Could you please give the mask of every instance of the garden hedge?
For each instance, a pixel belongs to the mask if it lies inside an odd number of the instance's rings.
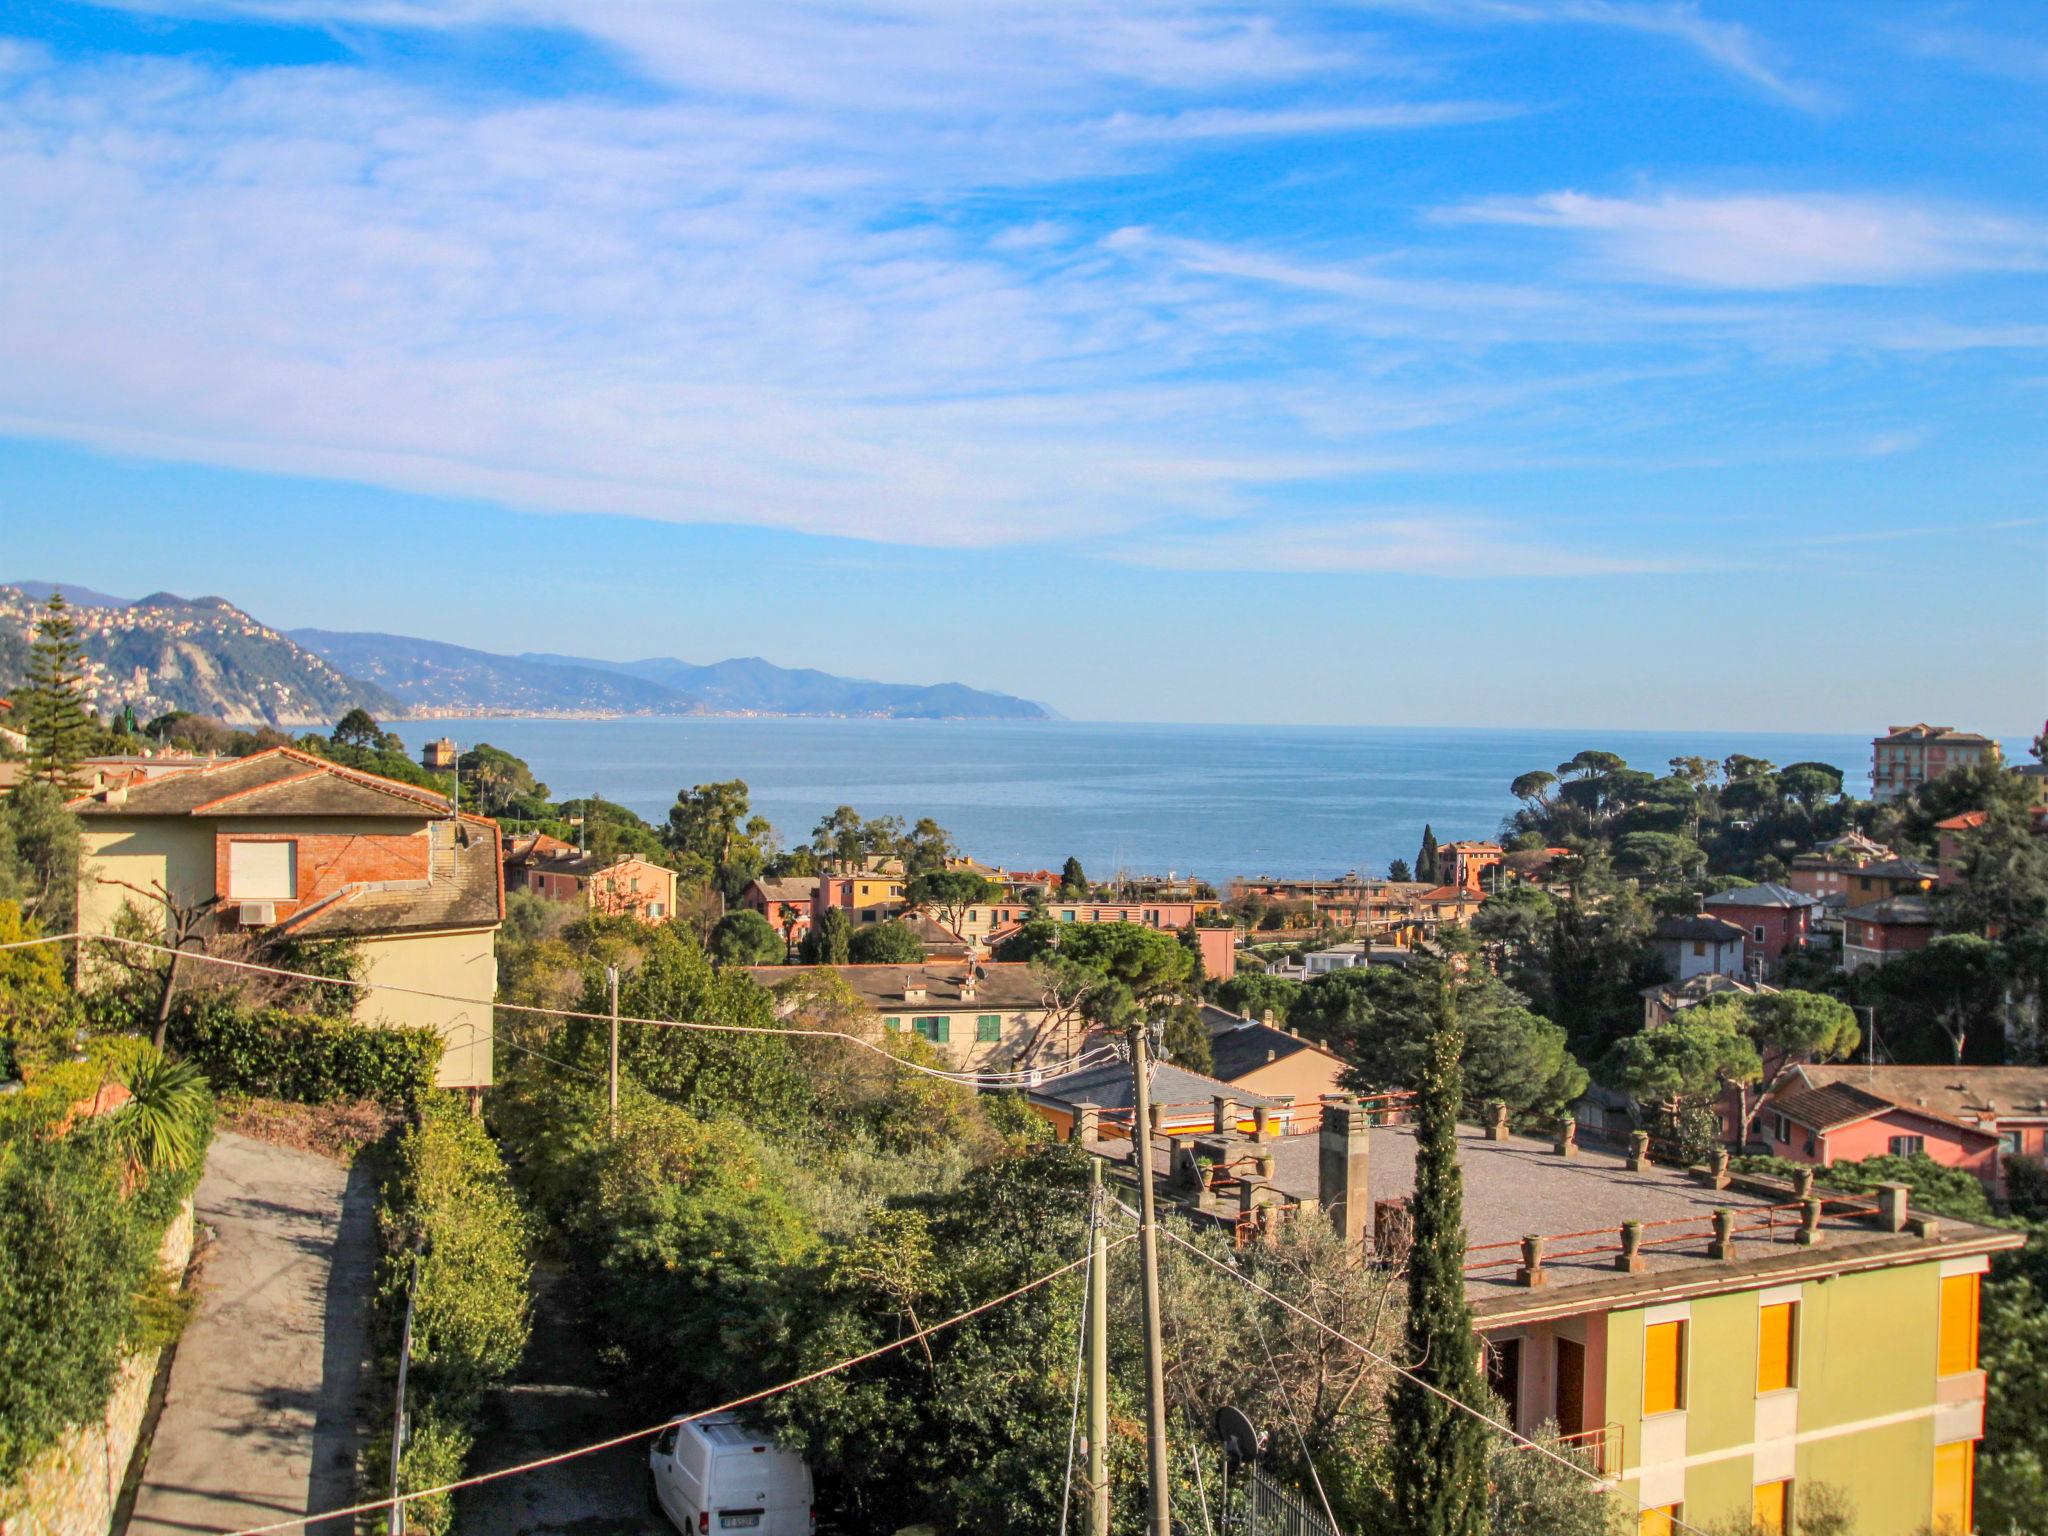
[[[199,1063],[216,1089],[310,1104],[367,1098],[402,1108],[419,1103],[434,1087],[444,1043],[437,1031],[420,1027],[372,1025],[270,1009],[247,1010],[212,999],[174,1014],[167,1039],[178,1052]]]

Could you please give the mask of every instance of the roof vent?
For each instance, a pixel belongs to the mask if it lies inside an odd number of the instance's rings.
[[[913,1003],[925,1003],[928,999],[928,988],[922,980],[906,981],[903,995],[906,1002]]]

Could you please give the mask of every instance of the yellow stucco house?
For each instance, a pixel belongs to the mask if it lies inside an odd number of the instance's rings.
[[[363,1022],[432,1027],[446,1042],[439,1078],[442,1087],[476,1089],[491,1083],[495,939],[504,911],[498,827],[489,819],[456,813],[445,796],[334,764],[294,749],[281,748],[97,789],[72,803],[84,827],[78,906],[81,933],[110,934],[125,905],[158,919],[163,895],[186,909],[207,906],[211,931],[354,941],[366,981],[355,1013]]]

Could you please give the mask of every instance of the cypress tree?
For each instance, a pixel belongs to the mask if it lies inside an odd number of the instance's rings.
[[[1415,880],[1441,884],[1440,862],[1437,842],[1431,825],[1426,824],[1414,869]]]
[[[1455,1115],[1463,1095],[1460,1062],[1463,1042],[1448,978],[1444,980],[1416,1098],[1416,1186],[1411,1208],[1413,1237],[1408,1263],[1409,1303],[1404,1352],[1421,1380],[1482,1411],[1486,1401],[1463,1272],[1466,1248]],[[1485,1429],[1477,1420],[1405,1376],[1398,1379],[1389,1404],[1393,1439],[1393,1529],[1403,1536],[1482,1536],[1486,1526]]]
[[[91,750],[98,726],[80,701],[84,682],[83,651],[69,607],[60,592],[52,591],[29,656],[20,703],[23,733],[28,737],[30,773],[36,778],[64,787],[76,780],[78,762]]]

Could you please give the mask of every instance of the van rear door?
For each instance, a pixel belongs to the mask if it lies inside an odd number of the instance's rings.
[[[809,1536],[811,1529],[810,1478],[802,1458],[789,1452],[770,1449],[762,1451],[724,1452],[714,1461],[710,1507],[710,1531],[745,1536]]]

